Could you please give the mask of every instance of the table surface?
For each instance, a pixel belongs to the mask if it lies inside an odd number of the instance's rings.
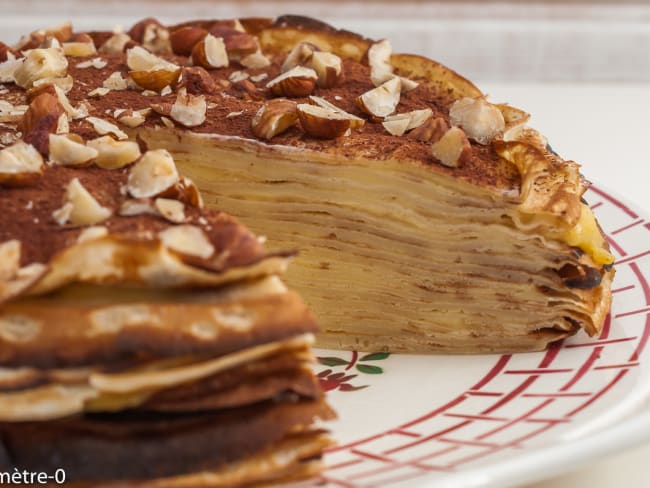
[[[638,208],[650,211],[650,193],[647,182],[650,176],[650,153],[646,148],[650,138],[650,84],[565,84],[529,83],[525,84],[479,83],[480,89],[489,94],[492,101],[507,102],[533,114],[529,124],[544,133],[554,149],[566,159],[572,159],[582,164],[582,172],[591,181],[634,204]],[[603,488],[621,487],[634,488],[648,486],[647,463],[650,458],[650,438],[647,444],[600,459],[592,460],[588,466],[577,467],[575,471],[527,486],[524,488],[574,488],[578,487]]]

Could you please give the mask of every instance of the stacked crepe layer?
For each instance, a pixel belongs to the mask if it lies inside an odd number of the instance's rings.
[[[228,215],[203,209],[200,198],[190,198],[192,183],[184,178],[182,188],[163,197],[134,197],[133,177],[140,162],[117,169],[47,165],[40,176],[25,184],[0,187],[2,276],[0,314],[0,470],[53,473],[62,468],[70,486],[196,487],[245,486],[312,476],[322,468],[320,458],[331,439],[313,422],[333,417],[311,368],[315,319],[299,296],[287,289],[278,276],[287,267],[291,252],[267,253],[259,239]],[[102,219],[90,225],[79,222],[98,209]],[[81,184],[87,198],[81,202],[70,189]],[[160,156],[169,164],[168,154],[148,152],[139,161]],[[155,170],[147,177],[156,178],[169,172]],[[183,210],[172,214],[159,211],[170,207]],[[66,219],[56,217],[63,204]]]
[[[170,144],[162,130],[147,128],[140,135],[154,146],[165,143],[178,157],[179,163],[204,191],[207,205],[226,206],[281,247],[299,243],[302,259],[288,272],[287,282],[301,293],[319,316],[322,329],[318,344],[326,347],[403,352],[510,352],[539,350],[582,329],[592,336],[599,332],[611,305],[612,255],[591,211],[581,198],[588,186],[575,162],[562,160],[537,131],[525,125],[530,115],[511,106],[484,104],[500,112],[506,126],[487,143],[476,136],[464,164],[446,166],[423,152],[421,142],[405,136],[397,142],[375,127],[333,142],[312,143],[308,137],[278,137],[279,146],[257,144],[219,134],[184,133]],[[306,41],[347,60],[343,80],[332,94],[336,105],[360,117],[369,117],[354,107],[355,96],[372,88],[374,69],[371,50],[380,44],[308,19],[284,17],[256,32],[267,52],[287,54]],[[444,66],[418,56],[394,54],[389,58],[395,73],[421,84],[415,90],[403,92],[396,113],[422,107],[433,109],[434,116],[453,126],[452,107],[470,100],[485,100],[485,95],[469,82]]]
[[[591,211],[580,199],[587,187],[576,163],[555,156],[541,135],[526,126],[529,114],[505,104],[494,104],[475,85],[439,63],[411,54],[393,54],[387,41],[373,41],[310,19],[288,16],[275,19],[203,20],[170,27],[145,18],[126,33],[90,32],[81,35],[98,52],[69,62],[65,72],[74,82],[67,91],[69,133],[89,140],[111,130],[114,137],[130,137],[151,148],[171,150],[180,168],[202,190],[206,205],[240,215],[254,231],[269,237],[275,249],[300,249],[301,255],[286,277],[321,319],[320,345],[362,349],[421,352],[536,351],[581,329],[594,336],[602,327],[610,302],[613,258]],[[170,253],[142,245],[136,255],[149,256],[118,276],[103,266],[99,280],[128,279],[139,283],[184,281],[213,285],[242,277],[239,257],[220,251],[199,265],[195,258],[179,262]],[[4,70],[6,98],[13,106],[0,133],[3,138],[17,137],[19,126],[10,124],[12,114],[32,101],[10,59]],[[67,272],[54,274],[33,287],[23,275],[6,292],[22,287],[36,294],[89,274],[87,265],[71,266],[70,261],[60,257]],[[247,269],[256,276],[280,272],[285,267],[287,253],[260,255]],[[36,32],[24,40],[22,49],[37,47],[47,33]],[[122,257],[122,241],[113,240],[104,247]],[[83,244],[74,253],[91,262]],[[83,106],[97,118],[84,118]],[[73,33],[54,31],[69,40]]]
[[[589,255],[549,237],[546,227],[531,224],[517,202],[494,198],[491,193],[420,167],[393,160],[375,161],[327,158],[316,155],[273,155],[272,164],[267,153],[256,155],[242,151],[224,152],[219,142],[189,136],[172,146],[180,165],[202,188],[207,205],[221,205],[231,209],[281,248],[300,242],[303,251],[285,277],[293,288],[299,289],[319,315],[322,331],[318,342],[325,347],[412,352],[474,352],[542,350],[549,343],[573,334],[582,326],[589,334],[596,334],[609,308],[610,274],[596,274],[599,287],[585,277],[571,283],[567,270],[595,269],[601,268]],[[203,149],[190,155],[189,147]]]
[[[16,466],[29,471],[53,473],[58,469],[64,469],[68,480],[100,486],[237,486],[295,476],[313,475],[321,469],[320,456],[331,441],[324,432],[313,427],[313,419],[332,417],[309,366],[311,359],[309,349],[313,339],[308,334],[249,347],[213,357],[206,354],[188,354],[161,359],[123,360],[105,364],[85,364],[75,367],[43,368],[26,367],[3,370],[1,399],[3,406],[1,429],[6,458],[1,460],[4,471]]]

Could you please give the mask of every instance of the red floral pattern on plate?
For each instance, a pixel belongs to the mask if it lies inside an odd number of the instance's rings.
[[[318,362],[323,365],[333,367],[338,367],[345,366],[344,372],[336,372],[331,369],[327,369],[318,373],[318,377],[321,385],[324,391],[328,391],[337,389],[341,391],[357,391],[368,387],[369,385],[354,386],[349,382],[359,376],[356,374],[348,374],[347,371],[354,367],[358,371],[365,374],[382,374],[384,371],[381,367],[373,364],[366,364],[370,362],[384,360],[390,356],[390,353],[382,352],[366,354],[360,358],[357,351],[352,351],[350,361],[337,356],[317,357]]]

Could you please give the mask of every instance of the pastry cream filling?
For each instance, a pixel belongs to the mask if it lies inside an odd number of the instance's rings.
[[[560,237],[562,240],[572,246],[578,247],[591,256],[596,263],[606,265],[613,264],[614,260],[614,256],[605,249],[605,242],[592,211],[587,205],[582,204],[580,219],[574,227],[563,233]]]

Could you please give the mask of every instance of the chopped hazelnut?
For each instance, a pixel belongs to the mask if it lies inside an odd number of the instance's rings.
[[[179,253],[206,259],[210,258],[214,253],[214,248],[201,228],[190,225],[178,225],[170,227],[159,233],[159,236],[163,245],[168,248]]]
[[[66,166],[81,166],[86,165],[98,156],[98,151],[92,147],[84,145],[83,140],[78,140],[71,136],[63,135],[49,134],[49,159],[54,163]]]
[[[21,124],[21,128],[25,142],[32,144],[44,155],[48,154],[49,140],[49,134],[56,133],[59,126],[60,117],[64,114],[64,110],[56,96],[44,92],[33,99],[23,117]]]
[[[186,88],[180,88],[177,98],[171,108],[170,117],[179,123],[187,127],[194,127],[202,124],[205,122],[207,107],[205,97],[201,95],[194,95],[188,94]]]
[[[283,73],[277,77],[269,81],[266,86],[274,95],[290,97],[302,97],[310,95],[314,90],[318,76],[314,69],[297,66]]]
[[[71,41],[62,43],[62,47],[63,51],[66,56],[77,57],[84,57],[93,55],[97,53],[94,43],[91,38],[87,35],[87,39]]]
[[[286,72],[298,66],[307,66],[310,62],[315,52],[319,51],[319,48],[313,44],[306,42],[303,42],[296,44],[286,57],[281,67],[281,72]]]
[[[268,58],[259,51],[248,55],[244,57],[239,61],[242,66],[249,69],[255,69],[264,68],[270,66],[271,62]]]
[[[155,208],[157,209],[161,216],[173,223],[181,223],[185,221],[184,204],[177,200],[165,198],[157,198],[154,203]]]
[[[457,127],[452,127],[436,142],[432,145],[431,150],[433,156],[445,166],[455,168],[460,166],[471,154],[471,147],[463,130]]]
[[[227,67],[229,64],[229,59],[226,50],[225,44],[222,38],[216,37],[208,33],[203,39],[196,44],[192,50],[192,60],[194,64],[209,69]]]
[[[202,28],[193,26],[185,26],[187,27],[182,27],[175,30],[170,33],[170,39],[172,50],[175,54],[183,56],[190,56],[195,45],[201,41],[208,33],[208,31]]]
[[[185,87],[188,93],[194,95],[208,94],[213,94],[217,92],[217,86],[214,80],[208,72],[203,67],[184,67],[182,71],[183,86]]]
[[[424,142],[430,142],[435,143],[444,135],[449,128],[449,126],[443,117],[438,117],[434,118],[430,118],[424,123],[410,132],[407,137]]]
[[[128,178],[127,187],[130,194],[136,198],[146,198],[160,195],[178,183],[179,177],[173,158],[166,150],[148,150],[137,163],[132,167]]]
[[[373,89],[366,92],[357,98],[357,103],[361,109],[375,119],[381,119],[393,113],[395,110],[400,99],[401,82],[399,78],[394,77],[390,79],[383,84]]]
[[[499,108],[485,100],[485,97],[471,98],[466,97],[454,102],[450,109],[450,121],[452,125],[456,125],[464,129],[468,137],[483,145],[489,144],[498,134],[502,133],[505,127],[505,121],[502,113]]]
[[[107,66],[108,62],[100,57],[97,57],[90,60],[82,61],[84,62],[80,62],[75,66],[78,68],[83,69],[92,67],[96,69],[102,69]]]
[[[421,126],[432,117],[432,110],[427,108],[427,109],[416,110],[406,113],[392,115],[385,118],[383,124],[387,131],[393,135],[400,136],[406,132]]]
[[[342,59],[333,53],[318,51],[313,54],[310,64],[310,67],[314,69],[318,75],[317,85],[323,88],[330,88],[336,86],[342,77]]]
[[[0,185],[5,186],[25,186],[35,183],[40,177],[43,170],[43,159],[41,155],[33,146],[22,141],[19,141],[14,144],[4,149],[0,150]]]
[[[151,112],[150,107],[149,109],[135,110],[135,111],[130,109],[123,112],[114,117],[122,124],[128,127],[133,128],[137,127],[143,124],[146,120],[147,115]]]
[[[95,117],[87,117],[85,120],[89,122],[93,127],[96,132],[100,135],[105,135],[110,134],[114,136],[119,140],[124,140],[128,139],[128,135],[125,133],[114,124],[104,119],[99,118]]]
[[[297,106],[295,102],[284,99],[274,99],[268,101],[260,108],[251,121],[251,129],[254,135],[263,139],[269,139],[285,131],[294,124],[298,120]]]
[[[111,54],[115,54],[122,53],[131,41],[131,37],[127,34],[123,32],[118,32],[108,39],[105,43],[100,46],[99,51],[104,53]]]
[[[343,110],[337,106],[329,102],[325,99],[321,97],[314,96],[310,96],[309,99],[310,103],[317,105],[326,109],[331,110],[342,115],[350,120],[350,129],[356,129],[361,128],[365,124],[365,120],[347,112]]]
[[[172,52],[172,48],[170,38],[170,34],[168,29],[156,23],[149,23],[144,28],[141,42],[144,48],[154,53],[169,54]]]
[[[344,135],[350,128],[351,120],[340,112],[336,111],[316,105],[306,104],[299,104],[297,107],[299,117],[302,128],[310,136],[323,139],[333,139]]]
[[[66,190],[65,201],[63,207],[54,212],[53,216],[61,226],[68,221],[74,225],[94,225],[107,219],[112,214],[111,210],[100,205],[99,203],[81,183],[78,178],[74,178],[69,184]]]
[[[87,142],[87,146],[96,150],[97,154],[95,158],[95,164],[100,167],[108,169],[118,169],[128,165],[136,161],[141,155],[141,151],[137,142],[125,140],[119,141],[108,135],[106,135]]]
[[[32,49],[17,68],[14,74],[15,80],[18,85],[24,88],[28,89],[32,87],[35,81],[45,78],[52,78],[65,76],[67,72],[68,62],[62,50],[57,48],[41,49]]]
[[[127,81],[123,77],[121,73],[116,71],[111,74],[107,79],[103,81],[103,87],[109,90],[116,90],[114,91],[126,90],[128,87]]]

